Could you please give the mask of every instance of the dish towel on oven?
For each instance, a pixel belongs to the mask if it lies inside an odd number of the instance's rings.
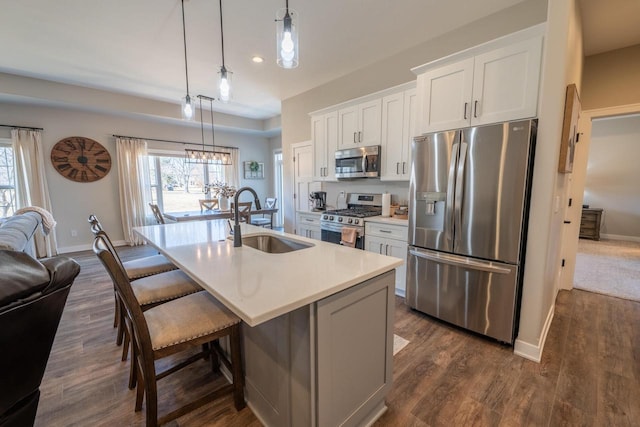
[[[340,243],[345,246],[351,247],[355,247],[357,238],[357,229],[349,227],[343,227],[341,231],[341,239]]]

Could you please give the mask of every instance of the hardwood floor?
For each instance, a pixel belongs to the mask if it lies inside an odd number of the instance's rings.
[[[460,330],[408,309],[398,297],[396,307],[395,333],[411,342],[394,357],[394,384],[387,400],[389,408],[375,426],[512,426],[603,425],[630,426],[640,423],[640,303],[575,290],[560,293],[541,364],[537,364],[514,355],[511,348]],[[129,362],[121,362],[113,327],[113,288],[106,272],[92,252],[71,254],[82,266],[82,271],[71,289],[42,384],[36,426],[144,425],[144,412],[134,413],[135,393],[127,389]],[[221,380],[212,374],[203,361],[159,382],[160,413],[164,413],[191,396],[198,396]],[[168,424],[175,426],[260,426],[259,422],[248,407],[237,413],[230,396]],[[154,253],[149,247],[118,248],[123,259]]]

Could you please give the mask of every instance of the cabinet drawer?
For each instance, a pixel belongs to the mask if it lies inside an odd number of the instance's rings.
[[[408,227],[402,225],[388,224],[384,224],[365,222],[365,236],[375,236],[392,239],[400,240],[406,242],[408,238]]]
[[[298,216],[298,220],[300,224],[309,225],[313,226],[314,225],[319,227],[320,225],[320,215],[308,214],[300,214],[299,212]]]

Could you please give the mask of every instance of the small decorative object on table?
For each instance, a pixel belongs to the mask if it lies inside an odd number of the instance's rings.
[[[244,179],[264,179],[264,163],[255,161],[244,161]]]
[[[213,198],[218,198],[219,202],[219,209],[225,211],[230,210],[229,198],[234,197],[236,192],[236,188],[226,183],[219,181],[215,181],[214,183],[207,186],[205,186],[205,193],[210,192]]]

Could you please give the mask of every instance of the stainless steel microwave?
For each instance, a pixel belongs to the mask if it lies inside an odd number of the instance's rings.
[[[335,151],[335,174],[337,179],[372,178],[378,178],[380,175],[380,146],[368,146]]]

